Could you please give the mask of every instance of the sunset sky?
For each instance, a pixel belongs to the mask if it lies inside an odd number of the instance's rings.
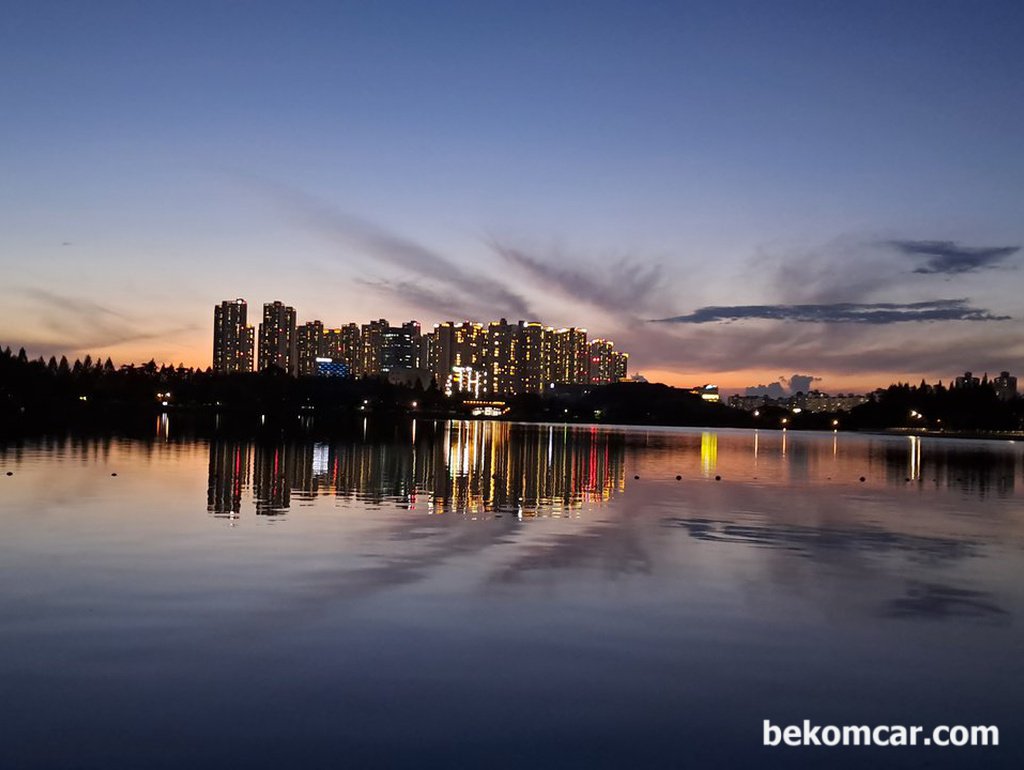
[[[674,385],[716,382],[729,391],[803,374],[827,391],[865,390],[899,380],[948,380],[962,370],[1024,373],[1024,279],[1024,4],[1017,2],[443,2],[31,2],[5,2],[0,32],[0,345],[25,346],[31,356],[59,354],[210,365],[213,304],[244,296],[255,321],[263,302],[280,299],[330,326],[383,317],[393,322],[509,318],[582,326],[631,353],[631,370]]]

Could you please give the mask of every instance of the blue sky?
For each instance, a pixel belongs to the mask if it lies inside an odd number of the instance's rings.
[[[242,295],[253,305],[279,298],[332,325],[373,318],[436,320],[521,313],[558,326],[577,322],[633,351],[633,366],[669,381],[717,380],[735,388],[798,372],[821,376],[824,387],[868,386],[908,377],[950,378],[959,369],[1022,368],[1019,247],[1023,242],[1024,8],[1018,3],[669,3],[7,2],[0,31],[0,259],[8,279],[0,290],[0,344],[25,345],[32,354],[61,352],[207,363],[213,303]],[[929,302],[966,299],[971,316],[867,323],[832,313],[735,317],[695,322],[699,308]],[[968,269],[921,272],[922,264],[953,249]],[[648,324],[652,318],[690,318],[685,322]]]

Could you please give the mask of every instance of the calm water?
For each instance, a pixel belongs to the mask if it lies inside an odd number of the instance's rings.
[[[1024,446],[1015,443],[770,432],[574,428],[478,423],[366,426],[336,441],[272,443],[178,439],[165,420],[151,442],[81,439],[0,447],[0,492],[0,768],[398,767],[694,767],[793,766],[1020,767],[1024,756],[1024,632]],[[1000,749],[762,749],[761,722],[993,724],[1001,728]]]

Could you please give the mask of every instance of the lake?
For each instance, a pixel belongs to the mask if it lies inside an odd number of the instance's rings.
[[[332,440],[197,438],[176,434],[173,415],[157,422],[151,440],[86,437],[30,440],[0,446],[0,768],[404,767],[501,768],[1022,766],[1024,655],[1024,444],[852,434],[447,422],[376,423],[372,417]],[[762,747],[764,719],[780,724],[997,725],[1001,746],[949,748]]]

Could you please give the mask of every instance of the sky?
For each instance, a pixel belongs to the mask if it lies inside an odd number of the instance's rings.
[[[1024,371],[1022,249],[1024,238],[1024,6],[1019,2],[469,2],[6,2],[0,30],[0,345],[49,354],[211,365],[213,305],[244,296],[252,315],[277,298],[298,308],[298,318],[338,326],[351,321],[536,320],[556,326],[580,325],[631,353],[630,370],[673,385],[718,384],[726,391],[810,383],[830,392],[865,391],[895,381],[948,380],[961,371]]]

